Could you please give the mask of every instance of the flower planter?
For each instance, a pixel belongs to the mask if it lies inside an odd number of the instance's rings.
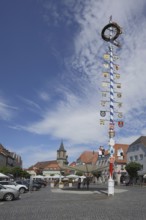
[[[69,183],[69,187],[72,187],[72,183]]]
[[[51,188],[54,188],[54,183],[52,183],[54,182],[50,183]]]
[[[59,183],[59,188],[63,188],[64,186],[65,185],[61,183],[60,185]]]

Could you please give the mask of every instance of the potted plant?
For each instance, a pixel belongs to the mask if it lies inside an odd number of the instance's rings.
[[[69,179],[69,187],[72,187],[73,183],[72,179]]]
[[[50,184],[51,188],[54,188],[54,180],[51,180]]]
[[[59,188],[63,188],[64,186],[63,182],[59,182]]]

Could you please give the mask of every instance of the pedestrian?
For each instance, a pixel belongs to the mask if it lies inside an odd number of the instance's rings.
[[[83,188],[85,188],[86,182],[86,178],[84,178],[83,181]]]
[[[90,179],[91,178],[87,177],[86,182],[87,186],[87,190],[89,190]]]
[[[78,181],[78,189],[80,189],[81,183],[81,178],[79,178]]]

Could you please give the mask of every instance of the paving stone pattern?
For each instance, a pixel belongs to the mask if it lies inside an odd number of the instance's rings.
[[[146,220],[146,187],[130,187],[116,188],[117,191],[121,192],[109,197],[105,194],[100,193],[100,188],[98,193],[95,192],[95,189],[89,191],[93,193],[65,193],[65,191],[60,193],[54,190],[54,191],[48,186],[39,191],[28,193],[22,195],[20,200],[16,200],[11,202],[0,201],[0,220],[140,220]]]

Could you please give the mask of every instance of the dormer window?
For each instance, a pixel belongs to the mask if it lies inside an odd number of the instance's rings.
[[[117,150],[117,155],[119,160],[123,160],[124,156],[124,153],[122,148]]]

